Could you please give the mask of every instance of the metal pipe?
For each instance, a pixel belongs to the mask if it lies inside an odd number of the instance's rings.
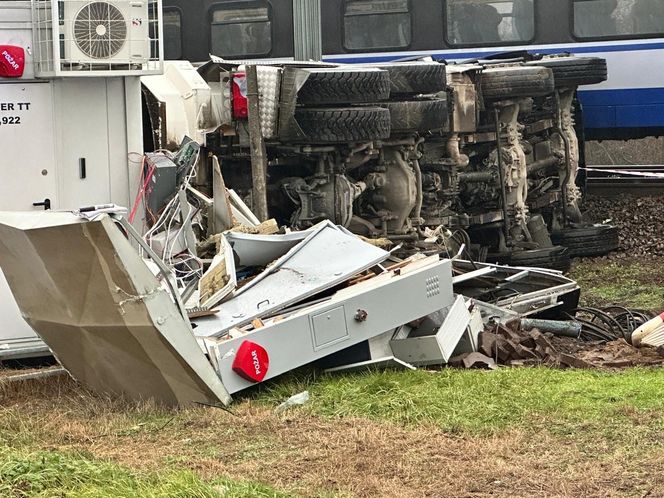
[[[387,235],[386,238],[393,241],[416,241],[418,240],[418,236],[417,232],[412,234],[394,235]]]
[[[17,347],[14,349],[0,350],[0,361],[21,359],[31,357],[47,357],[52,355],[47,346],[43,345],[42,346],[26,347]]]
[[[56,376],[67,374],[67,371],[63,368],[53,368],[40,371],[30,373],[13,375],[0,379],[0,384],[5,384],[46,378]]]
[[[533,174],[543,169],[546,169],[559,163],[559,159],[552,156],[547,158],[535,161],[527,165],[528,175]]]
[[[494,181],[495,179],[494,173],[490,171],[478,171],[476,172],[469,172],[459,173],[459,180],[469,183],[488,182]]]
[[[504,218],[503,223],[503,229],[506,240],[509,239],[509,218],[507,206],[507,195],[505,181],[505,174],[503,166],[501,136],[501,123],[499,117],[499,112],[498,108],[494,108],[495,127],[497,150],[497,155],[499,175],[502,209]]]
[[[523,330],[528,330],[537,329],[542,332],[549,333],[559,336],[569,337],[579,339],[582,331],[582,324],[575,321],[564,321],[546,320],[522,318],[520,322]]]

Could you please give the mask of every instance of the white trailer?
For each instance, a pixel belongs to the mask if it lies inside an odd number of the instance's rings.
[[[0,211],[73,210],[83,206],[110,203],[127,206],[136,189],[143,146],[140,76],[161,73],[163,65],[161,45],[161,4],[156,0],[92,2],[73,0],[41,0],[23,1],[1,0],[0,5],[0,183]],[[0,359],[49,354],[48,349],[22,318],[3,275],[0,270]]]

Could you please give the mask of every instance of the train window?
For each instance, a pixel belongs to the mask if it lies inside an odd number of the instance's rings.
[[[535,31],[534,0],[448,0],[446,5],[447,25],[447,40],[450,45],[480,45],[515,44],[532,41]]]
[[[664,2],[660,0],[573,0],[573,14],[574,36],[581,38],[602,38],[639,36],[659,34],[664,33]]]
[[[163,8],[163,36],[164,58],[167,60],[174,60],[182,58],[182,19],[180,9],[168,8]]]
[[[216,7],[212,12],[211,39],[211,50],[214,55],[226,57],[233,56],[268,55],[272,47],[272,31],[269,7],[266,2],[251,2],[252,6],[242,7]]]
[[[363,50],[397,48],[407,48],[411,42],[411,17],[408,0],[354,0],[346,2],[344,18],[344,45],[347,50]]]

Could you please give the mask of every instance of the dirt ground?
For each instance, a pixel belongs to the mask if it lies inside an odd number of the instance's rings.
[[[394,497],[664,497],[664,410],[635,408],[630,402],[616,403],[615,411],[598,422],[591,413],[581,415],[579,422],[563,423],[536,411],[531,425],[514,424],[504,430],[476,434],[461,430],[443,430],[435,421],[405,425],[374,417],[325,417],[301,408],[277,416],[272,405],[250,398],[238,401],[229,411],[203,407],[170,412],[147,405],[136,405],[88,393],[67,376],[2,385],[3,376],[22,372],[0,370],[0,442],[10,446],[79,453],[101,460],[109,460],[139,472],[178,468],[190,469],[203,479],[213,481],[221,476],[240,481],[262,482],[289,496]],[[664,259],[618,262],[600,259],[578,262],[573,275],[584,283],[596,305],[610,305],[626,291],[634,299],[648,292],[648,308],[656,309],[664,298],[661,279],[651,268],[662,266]],[[623,343],[598,349],[594,354],[613,353],[625,349]],[[609,390],[591,396],[613,396]],[[627,398],[638,396],[638,387]]]
[[[138,470],[152,470],[174,465],[188,467],[207,480],[221,475],[240,480],[253,480],[269,484],[279,490],[303,496],[412,497],[454,497],[664,496],[664,447],[659,440],[646,445],[643,453],[634,455],[612,446],[609,440],[590,440],[581,435],[540,432],[535,434],[519,428],[495,435],[477,436],[445,433],[432,425],[409,427],[360,418],[326,419],[295,411],[283,416],[275,415],[272,409],[248,400],[232,407],[232,413],[218,409],[204,408],[162,413],[149,406],[137,407],[90,395],[66,377],[14,385],[3,390],[0,414],[0,436],[19,438],[31,434],[38,446],[55,451],[81,451],[95,458],[108,459]]]

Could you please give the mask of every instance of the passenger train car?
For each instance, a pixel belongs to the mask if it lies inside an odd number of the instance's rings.
[[[584,111],[586,139],[629,139],[664,134],[664,0],[321,0],[323,25],[322,32],[324,59],[331,62],[348,63],[369,63],[427,56],[450,62],[491,57],[497,54],[520,56],[525,52],[544,54],[566,52],[606,58],[609,68],[609,80],[579,93]],[[166,58],[204,61],[211,54],[231,59],[293,58],[293,0],[164,0],[164,33]]]

